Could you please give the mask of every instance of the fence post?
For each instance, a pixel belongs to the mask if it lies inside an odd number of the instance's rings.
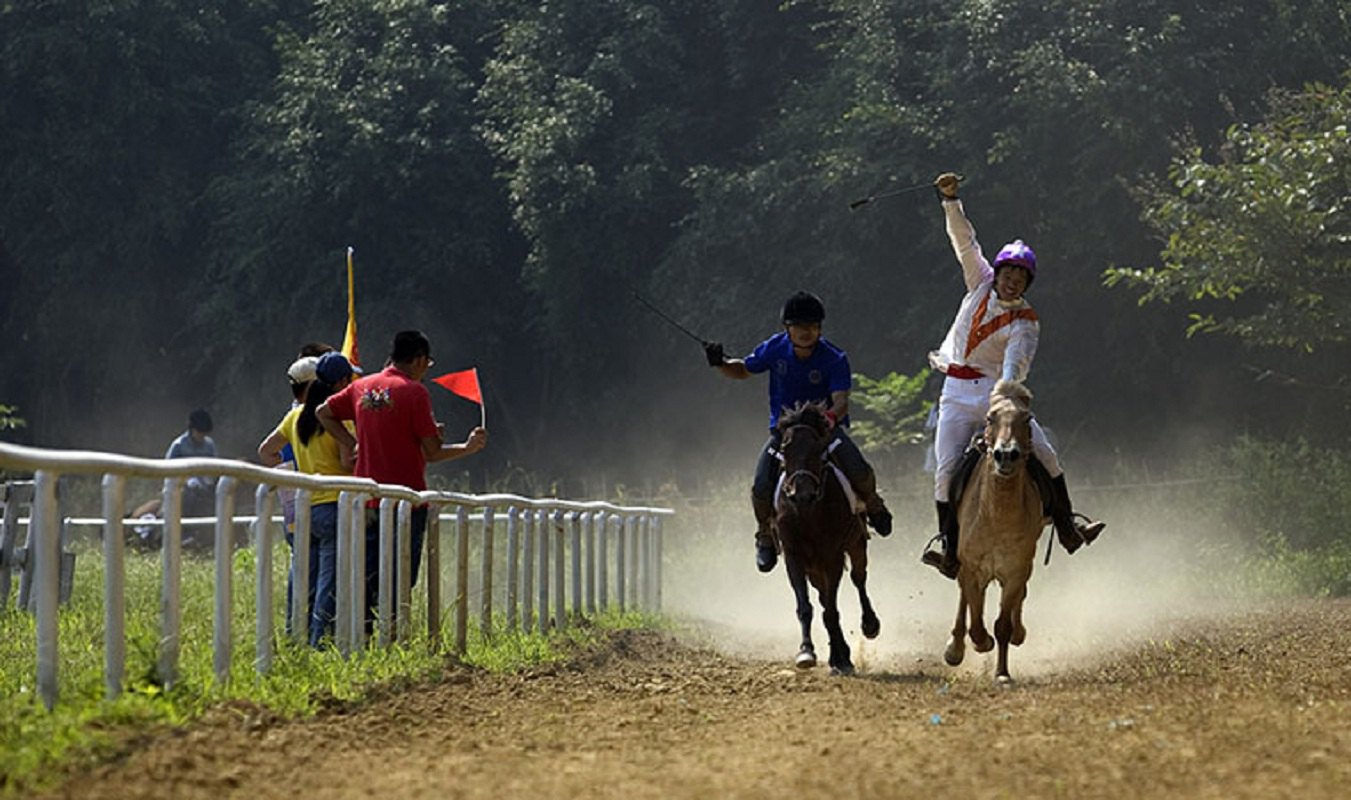
[[[636,521],[634,557],[635,581],[634,585],[635,593],[634,603],[636,608],[644,610],[648,608],[648,595],[650,587],[649,562],[648,518],[647,514],[639,514]]]
[[[542,509],[538,511],[539,528],[538,533],[539,544],[538,628],[541,635],[547,634],[549,623],[549,524],[550,514],[548,510]]]
[[[639,609],[639,587],[638,583],[639,543],[640,524],[638,515],[629,515],[627,565],[628,577],[626,582],[629,595],[630,608]]]
[[[599,608],[601,612],[608,610],[608,530],[610,521],[615,517],[612,513],[598,512],[598,549],[596,561],[598,568],[598,584]]]
[[[508,629],[513,631],[517,629],[518,593],[519,544],[518,537],[519,511],[514,505],[507,508],[507,529],[506,588],[506,613]]]
[[[274,492],[273,487],[260,483],[255,492],[255,520],[254,525],[256,577],[256,650],[255,669],[260,675],[270,671],[273,659],[273,599],[271,517]]]
[[[228,682],[231,666],[233,646],[231,626],[233,591],[233,576],[232,567],[236,478],[224,475],[217,481],[215,498],[216,528],[214,551],[215,585],[213,627],[213,669],[217,682],[222,685]]]
[[[46,470],[38,470],[35,475],[33,500],[30,517],[30,547],[25,571],[34,573],[33,590],[36,596],[37,682],[38,693],[48,711],[52,710],[58,698],[59,628],[58,610],[59,604],[59,579],[60,547],[56,486],[59,475]]]
[[[495,526],[495,512],[493,507],[486,505],[483,509],[483,545],[481,555],[481,597],[480,604],[481,608],[480,627],[481,635],[486,639],[491,636],[492,622],[493,571]]]
[[[352,492],[344,490],[339,493],[337,512],[336,581],[335,615],[334,624],[334,644],[345,657],[352,651],[351,621],[351,558],[353,506]]]
[[[180,644],[181,594],[182,494],[183,478],[170,478],[165,480],[162,507],[163,527],[161,547],[162,574],[161,603],[162,629],[157,666],[157,675],[163,688],[170,689],[176,680],[177,664]]]
[[[350,577],[351,583],[350,625],[353,650],[363,650],[368,642],[367,621],[368,605],[374,605],[375,598],[368,598],[367,563],[367,538],[368,516],[375,513],[378,529],[378,512],[367,507],[370,495],[362,493],[355,496],[352,516]]]
[[[593,616],[596,611],[596,588],[595,584],[596,572],[596,563],[595,559],[596,551],[595,527],[597,518],[604,512],[597,511],[585,513],[585,557],[586,613]]]
[[[290,560],[291,590],[290,607],[285,610],[293,640],[303,644],[308,644],[308,629],[310,618],[310,596],[316,587],[310,586],[311,543],[312,490],[299,488],[294,494],[294,525]]]
[[[104,607],[105,697],[111,701],[121,694],[125,671],[125,567],[124,558],[125,476],[106,473],[102,479],[102,510],[104,521],[103,539],[104,571]]]
[[[620,612],[627,611],[627,533],[630,519],[627,515],[621,514],[617,518],[616,553],[616,598]]]
[[[378,569],[377,596],[378,601],[376,625],[378,645],[384,647],[390,645],[393,617],[393,605],[392,586],[395,552],[394,544],[395,508],[398,501],[385,497],[379,502]]]
[[[0,501],[4,502],[3,516],[0,520],[0,612],[4,611],[8,605],[12,582],[12,575],[15,568],[15,555],[18,532],[17,524],[20,501],[18,484],[0,484]],[[31,485],[26,488],[31,492]]]
[[[571,567],[572,575],[571,610],[574,616],[580,616],[583,611],[583,594],[582,539],[581,531],[583,512],[572,512],[571,517]]]
[[[456,652],[462,654],[467,651],[467,640],[469,531],[468,510],[463,504],[457,507],[456,521],[457,529],[456,590]]]
[[[397,507],[397,559],[395,571],[395,598],[394,637],[395,641],[403,642],[408,640],[411,628],[412,546],[412,522],[413,504],[407,500],[399,500]]]
[[[440,549],[440,505],[429,503],[427,512],[426,529],[426,569],[428,638],[431,650],[438,653],[441,643],[441,590]]]
[[[536,553],[535,538],[537,513],[533,508],[526,508],[523,512],[524,525],[522,579],[522,593],[523,605],[521,619],[521,629],[528,633],[534,626],[534,615],[535,557]]]
[[[662,517],[654,514],[653,519],[653,611],[662,611],[662,581],[665,576],[665,572],[662,568],[663,539],[662,532]]]
[[[564,562],[566,541],[565,519],[567,515],[562,509],[555,511],[554,519],[555,525],[554,531],[556,544],[554,564],[554,579],[555,583],[554,594],[554,610],[556,630],[561,631],[566,627],[565,589],[565,566]]]

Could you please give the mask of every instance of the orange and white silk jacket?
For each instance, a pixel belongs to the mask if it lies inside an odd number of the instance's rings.
[[[954,321],[940,347],[928,355],[932,367],[945,373],[953,366],[962,365],[976,369],[986,376],[1022,382],[1027,377],[1038,345],[1039,325],[1036,313],[1024,298],[1008,303],[1001,301],[994,290],[994,271],[983,254],[972,225],[966,217],[960,200],[944,200],[942,204],[946,217],[946,229],[955,254],[961,265],[967,290]]]

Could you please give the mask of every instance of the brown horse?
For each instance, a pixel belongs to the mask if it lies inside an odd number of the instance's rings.
[[[774,527],[783,552],[785,568],[796,599],[796,610],[803,637],[796,663],[799,668],[812,668],[817,662],[811,635],[813,609],[808,594],[807,582],[816,588],[829,641],[831,674],[852,674],[854,669],[839,619],[837,596],[847,553],[850,564],[850,576],[859,593],[862,612],[861,632],[868,638],[876,638],[881,627],[866,592],[867,534],[861,516],[853,509],[841,475],[828,461],[831,432],[823,405],[802,404],[782,415],[779,423],[782,476],[775,500],[776,507]]]
[[[1027,635],[1022,622],[1022,608],[1033,567],[1037,542],[1045,523],[1041,496],[1027,466],[1031,453],[1031,393],[1019,383],[999,380],[992,392],[984,438],[986,450],[969,479],[956,510],[962,535],[958,544],[960,598],[955,623],[944,653],[947,664],[955,666],[963,661],[968,609],[970,613],[970,636],[976,652],[988,652],[995,644],[984,626],[983,615],[986,588],[993,579],[1001,584],[1000,612],[995,624],[995,638],[998,644],[997,681],[1009,683],[1008,645],[1020,646]]]

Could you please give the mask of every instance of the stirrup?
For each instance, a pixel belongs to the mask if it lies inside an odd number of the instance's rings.
[[[1084,538],[1077,525],[1071,524],[1068,529],[1070,533],[1067,533],[1064,526],[1060,525],[1054,526],[1056,536],[1062,547],[1066,550],[1067,554],[1072,555],[1086,543]]]
[[[1099,536],[1105,527],[1105,523],[1100,521],[1095,521],[1083,514],[1074,511],[1074,526],[1082,538],[1085,545],[1090,544]]]
[[[937,542],[942,544],[943,538],[941,533],[931,538],[921,556],[921,563],[932,567],[939,571],[944,577],[955,580],[959,571],[960,563],[955,556],[949,557],[945,546],[941,552],[931,548]]]

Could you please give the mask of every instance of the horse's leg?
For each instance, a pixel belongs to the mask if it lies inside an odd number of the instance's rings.
[[[800,624],[802,639],[799,651],[795,662],[797,667],[804,669],[816,666],[816,657],[811,638],[811,630],[813,611],[808,593],[805,571],[796,557],[785,553],[785,567],[796,601],[796,614]]]
[[[874,610],[866,591],[867,573],[867,558],[866,539],[860,538],[860,541],[849,550],[850,577],[858,592],[860,603],[862,609],[861,630],[864,636],[869,639],[876,638],[880,631],[880,622]]]
[[[1008,668],[1008,649],[1014,638],[1016,628],[1022,627],[1016,622],[1021,612],[1021,606],[1026,595],[1027,577],[1010,580],[1003,584],[1001,595],[1001,610],[995,624],[995,635],[998,642],[998,650],[996,680],[1002,683],[1010,683],[1011,679]]]
[[[829,662],[832,674],[841,675],[853,675],[854,669],[850,656],[850,649],[846,641],[840,622],[840,616],[838,608],[838,591],[843,572],[843,553],[839,563],[824,579],[819,587],[819,599],[823,608],[822,619],[828,634],[830,655]]]
[[[957,614],[951,634],[944,651],[944,661],[951,666],[956,666],[962,663],[964,656],[966,631],[967,633],[966,616],[967,603],[965,586],[959,582],[959,592]]]
[[[984,653],[993,649],[995,642],[987,630],[984,624],[983,616],[988,580],[978,581],[972,578],[970,590],[964,592],[970,599],[969,605],[971,618],[969,634],[974,648],[978,653]]]
[[[1012,609],[1011,617],[1012,623],[1012,630],[1010,638],[1010,644],[1014,646],[1020,646],[1024,643],[1026,636],[1026,630],[1023,624],[1022,615],[1022,611],[1027,595],[1027,580],[1023,580],[1021,597]]]

